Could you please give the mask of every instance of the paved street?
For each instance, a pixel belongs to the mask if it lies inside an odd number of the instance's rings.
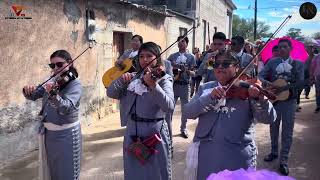
[[[84,144],[84,154],[82,164],[81,180],[121,180],[123,175],[122,156],[122,138],[124,131],[119,124],[119,113],[110,116],[102,120],[95,121],[89,126],[83,124]],[[320,114],[314,114],[315,104],[313,94],[311,100],[302,99],[302,111],[296,114],[296,120],[294,134],[294,139],[289,163],[290,169],[290,175],[300,180],[320,180],[320,166],[318,162],[320,162],[320,158],[319,154],[320,150]],[[0,180],[32,180],[36,179],[37,171],[37,150],[15,161],[9,164],[5,167],[0,167]],[[174,115],[174,147],[173,170],[173,180],[183,180],[183,171],[185,167],[185,155],[187,147],[193,136],[197,121],[189,121],[188,126],[190,137],[189,139],[184,139],[178,136],[180,122],[180,108],[179,105]],[[256,138],[259,151],[258,160],[258,168],[261,169],[265,168],[276,171],[277,167],[277,162],[266,163],[262,160],[264,155],[268,153],[270,148],[269,133],[269,126],[258,124],[256,127]]]

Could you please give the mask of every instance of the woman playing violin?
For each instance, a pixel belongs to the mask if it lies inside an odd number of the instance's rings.
[[[107,91],[108,97],[120,100],[120,109],[121,125],[126,127],[123,145],[124,171],[124,180],[151,180],[167,180],[171,179],[171,144],[168,127],[165,118],[167,112],[173,111],[174,105],[173,80],[171,76],[167,74],[161,77],[157,75],[155,70],[164,71],[163,63],[159,56],[160,52],[158,45],[152,42],[146,42],[140,48],[138,54],[140,67],[144,68],[144,74],[136,75],[137,79],[132,80],[135,73],[125,73],[118,79],[112,82]]]
[[[82,87],[79,80],[77,79],[78,75],[77,71],[72,65],[68,64],[72,59],[69,53],[64,50],[57,50],[50,57],[50,62],[49,66],[52,70],[52,73],[57,74],[55,80],[49,81],[42,86],[27,85],[23,89],[24,96],[28,99],[34,101],[41,98],[43,103],[41,113],[43,117],[40,128],[40,146],[39,150],[40,156],[40,179],[45,180],[50,179],[54,180],[75,179],[79,179],[80,169],[81,149],[81,131],[79,119],[79,111],[80,99],[82,92]],[[60,80],[67,72],[70,76],[69,81],[62,81]],[[55,81],[64,83],[56,84]],[[60,91],[54,90],[56,88]]]
[[[201,85],[197,93],[185,107],[183,112],[188,119],[194,119],[199,118],[193,141],[194,142],[190,147],[187,154],[187,176],[193,176],[194,179],[202,180],[207,178],[212,173],[216,173],[225,169],[232,170],[236,170],[242,168],[246,169],[250,167],[255,168],[256,164],[256,158],[257,152],[254,140],[254,125],[255,121],[259,121],[263,123],[272,123],[276,118],[276,114],[271,103],[260,93],[258,88],[254,86],[250,86],[247,90],[248,98],[240,98],[231,94],[226,92],[226,87],[230,81],[234,78],[239,68],[239,60],[232,55],[229,51],[224,52],[220,52],[213,58],[215,59],[213,67],[214,74],[217,80]],[[188,159],[189,155],[198,157],[198,163],[188,164]],[[198,167],[193,169],[197,173],[191,174],[192,167]]]

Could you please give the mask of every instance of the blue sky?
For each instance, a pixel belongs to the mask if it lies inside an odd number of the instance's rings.
[[[291,14],[292,16],[291,20],[287,24],[278,34],[277,37],[285,35],[289,28],[299,28],[302,30],[302,34],[309,36],[316,32],[320,32],[320,0],[307,0],[313,3],[317,6],[318,11],[316,17],[310,20],[306,20],[302,18],[299,14],[299,8],[301,4],[308,1],[300,0],[258,0],[258,9],[257,16],[258,20],[263,21],[267,24],[271,26],[270,32],[274,32],[287,16]],[[254,18],[254,0],[233,0],[238,9],[233,12],[243,18]]]

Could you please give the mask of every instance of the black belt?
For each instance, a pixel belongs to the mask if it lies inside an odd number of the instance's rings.
[[[190,83],[188,82],[178,81],[174,81],[174,84],[184,85],[188,85]]]
[[[164,120],[164,118],[153,118],[155,119],[143,118],[139,117],[135,114],[131,114],[131,118],[133,121],[140,122],[156,122]]]

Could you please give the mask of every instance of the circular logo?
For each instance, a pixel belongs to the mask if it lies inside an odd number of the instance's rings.
[[[315,17],[317,13],[317,9],[315,5],[313,3],[309,2],[307,2],[303,3],[300,7],[299,12],[302,18],[309,20]]]

